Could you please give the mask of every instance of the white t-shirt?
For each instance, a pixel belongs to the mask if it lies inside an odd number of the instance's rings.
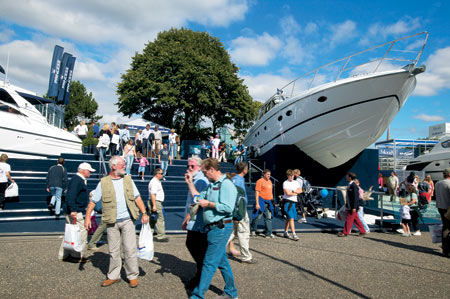
[[[8,178],[6,174],[6,173],[11,171],[10,165],[4,162],[0,162],[0,183],[3,183],[8,182]]]
[[[174,144],[176,143],[176,139],[177,133],[170,133],[168,137],[169,141],[170,144]]]
[[[219,138],[215,138],[214,140],[213,138],[213,145],[214,147],[218,147],[220,143],[220,139]]]
[[[293,181],[285,180],[283,184],[283,190],[295,191],[296,189],[300,188],[300,184],[295,180],[291,180]],[[297,195],[289,196],[285,194],[284,195],[284,199],[294,202],[297,202]]]
[[[88,129],[86,125],[78,125],[75,129],[75,131],[77,134],[78,135],[84,136],[87,135]]]
[[[156,196],[156,200],[162,202],[164,201],[164,191],[160,180],[154,177],[150,182],[148,187],[149,191],[149,194],[155,194]]]
[[[146,130],[148,129],[144,129],[142,132],[141,136],[142,140],[144,139],[148,139],[151,133],[155,133],[154,132],[152,129]]]
[[[154,131],[155,140],[161,140],[162,139],[161,135],[161,131],[157,130],[159,131]]]
[[[400,211],[402,219],[409,220],[411,219],[410,210],[410,206],[406,205],[402,205],[400,209]]]

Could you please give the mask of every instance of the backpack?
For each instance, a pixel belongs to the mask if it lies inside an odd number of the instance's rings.
[[[246,210],[247,209],[246,204],[247,206],[245,199],[245,190],[242,188],[234,184],[233,181],[228,178],[225,178],[231,181],[235,187],[237,191],[235,206],[232,212],[232,216],[233,220],[237,221],[241,221],[245,216]],[[220,197],[221,186],[222,182],[221,182],[218,187],[219,187],[219,199]]]
[[[235,207],[233,211],[233,220],[237,221],[241,221],[245,216],[247,208],[247,204],[245,198],[245,191],[244,189],[240,187],[235,185],[235,186],[237,190],[237,195]]]

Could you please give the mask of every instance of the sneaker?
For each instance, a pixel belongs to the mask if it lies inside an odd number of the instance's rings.
[[[405,237],[411,237],[411,234],[403,233],[402,236]]]
[[[421,232],[419,231],[414,232],[412,235],[415,236],[421,236]]]
[[[395,230],[400,234],[401,234],[405,233],[403,229],[402,228]]]
[[[288,238],[289,240],[290,237],[288,233],[289,232],[284,232],[283,236],[284,238]]]
[[[294,233],[292,238],[294,241],[298,241],[299,239],[299,237],[295,234]]]
[[[154,240],[157,242],[163,242],[164,243],[169,242],[169,239],[167,237],[163,238],[156,238],[155,236]]]
[[[265,238],[274,238],[276,237],[272,234],[268,235],[265,235]]]
[[[256,237],[256,232],[255,231],[251,231],[250,236],[252,237]]]
[[[303,218],[301,219],[302,223],[307,223],[307,222],[306,218]]]
[[[237,297],[235,298],[232,297],[225,293],[224,293],[221,295],[214,298],[217,299],[238,299]]]

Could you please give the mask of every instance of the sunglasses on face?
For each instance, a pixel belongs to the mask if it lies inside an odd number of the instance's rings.
[[[187,168],[192,168],[192,169],[196,167],[196,165],[187,165]]]

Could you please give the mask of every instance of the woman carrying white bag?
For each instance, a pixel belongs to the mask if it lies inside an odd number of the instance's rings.
[[[154,251],[153,234],[149,223],[145,223],[147,224],[143,224],[140,232],[138,246],[138,258],[149,261],[153,260],[154,255]]]

